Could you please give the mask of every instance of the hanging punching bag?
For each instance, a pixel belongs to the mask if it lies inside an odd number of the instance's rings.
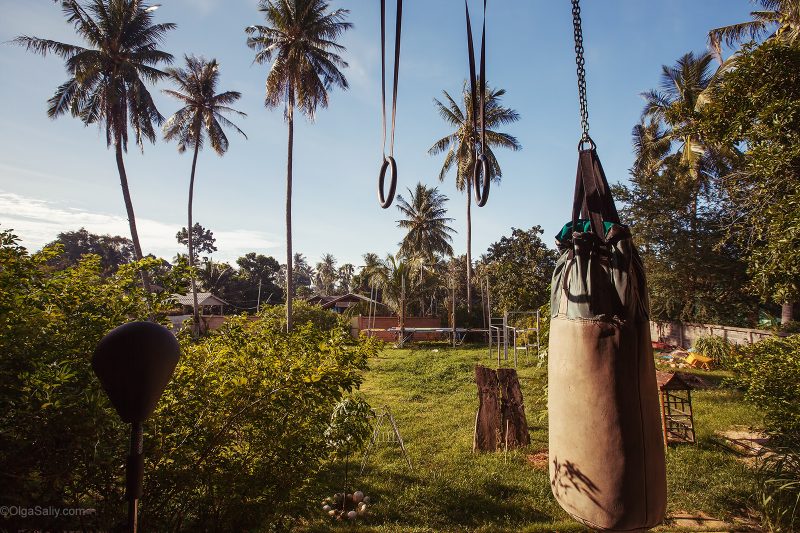
[[[621,224],[593,143],[591,149],[580,150],[572,217],[556,238],[561,253],[552,278],[552,311],[548,360],[549,465],[552,491],[559,503],[571,516],[593,529],[608,531],[642,531],[658,525],[663,520],[666,503],[666,483],[665,462],[654,362],[649,329],[649,308],[644,270],[627,226]]]

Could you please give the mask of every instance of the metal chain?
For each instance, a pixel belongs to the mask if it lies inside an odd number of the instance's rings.
[[[589,135],[588,109],[586,89],[585,65],[581,15],[580,0],[572,0],[572,9],[575,47],[580,107],[582,132],[581,143],[586,142],[591,142]]]

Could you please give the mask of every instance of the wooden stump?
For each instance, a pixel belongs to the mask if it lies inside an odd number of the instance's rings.
[[[502,369],[494,370],[477,364],[475,368],[476,382],[478,388],[479,406],[476,418],[473,451],[495,451],[506,446],[511,449],[530,444],[530,439],[527,422],[525,415],[523,398],[516,369]]]
[[[500,420],[499,393],[499,384],[496,372],[492,369],[476,364],[475,371],[478,390],[479,406],[476,421],[473,451],[497,451]]]
[[[504,433],[505,444],[511,449],[530,444],[530,437],[525,413],[523,397],[516,369],[502,368],[497,370],[497,375],[501,393],[501,429]]]

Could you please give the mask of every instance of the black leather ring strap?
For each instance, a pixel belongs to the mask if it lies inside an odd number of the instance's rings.
[[[468,0],[465,0],[466,25],[468,44],[470,85],[471,97],[471,116],[475,147],[475,162],[472,179],[478,207],[483,207],[488,200],[490,187],[489,166],[484,155],[486,142],[485,135],[485,99],[486,77],[485,58],[486,8],[487,0],[483,0],[483,18],[481,42],[481,50],[479,70],[479,78],[476,77],[475,57],[471,22],[468,4]],[[482,178],[482,183],[478,184],[477,177],[480,171]]]
[[[491,180],[490,180],[488,160],[483,153],[477,156],[472,179],[474,186],[476,205],[479,207],[483,207],[488,200]]]
[[[384,209],[388,208],[392,203],[395,195],[397,183],[397,168],[395,160],[392,156],[387,156],[384,160],[380,170],[378,182],[378,194],[380,206]],[[385,182],[387,169],[391,169],[389,191],[387,196],[385,193]]]
[[[395,194],[397,179],[397,172],[396,163],[393,157],[394,138],[396,117],[400,51],[402,11],[403,0],[397,0],[396,25],[392,101],[391,122],[389,138],[389,156],[386,155],[387,127],[386,98],[386,32],[385,27],[386,19],[385,8],[386,0],[381,0],[381,47],[382,61],[381,65],[382,83],[382,139],[384,159],[379,176],[379,197],[381,207],[385,209],[391,205]],[[384,194],[385,174],[389,166],[391,166],[391,175],[390,192],[387,198]]]

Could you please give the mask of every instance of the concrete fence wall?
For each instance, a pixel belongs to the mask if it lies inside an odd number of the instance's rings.
[[[772,331],[719,325],[672,322],[658,322],[650,321],[651,340],[686,348],[692,347],[697,339],[704,336],[716,336],[724,338],[735,344],[750,344],[774,335]],[[441,320],[436,317],[407,317],[405,327],[436,328],[441,327]],[[382,330],[398,326],[399,321],[397,316],[373,317],[372,328]],[[357,337],[361,331],[370,328],[369,318],[365,316],[352,317],[350,322],[352,335]],[[221,326],[227,317],[219,315],[206,315],[201,317],[205,330],[216,330]],[[397,341],[397,332],[375,331],[372,335],[387,342]],[[413,340],[438,340],[447,336],[440,333],[416,333]],[[173,325],[174,331],[180,330],[183,321],[191,317],[191,315],[168,316]]]
[[[650,321],[651,340],[687,348],[691,347],[698,338],[705,336],[715,336],[724,338],[735,344],[750,344],[775,334],[771,331],[727,326],[706,324],[671,322],[656,322]]]

